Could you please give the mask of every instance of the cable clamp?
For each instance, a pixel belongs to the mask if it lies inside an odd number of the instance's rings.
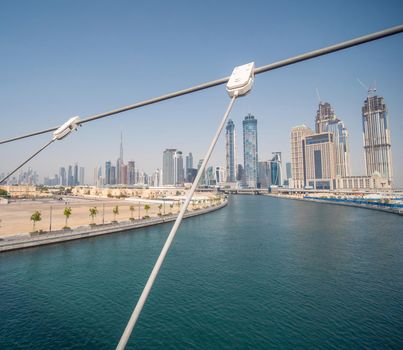
[[[53,140],[60,140],[64,138],[70,134],[73,130],[76,130],[79,125],[80,120],[79,115],[75,117],[71,118],[61,126],[55,131],[53,133]]]
[[[252,62],[247,64],[235,67],[227,83],[226,88],[228,93],[230,97],[237,97],[245,95],[250,92],[254,81],[254,70],[255,66],[254,62]]]

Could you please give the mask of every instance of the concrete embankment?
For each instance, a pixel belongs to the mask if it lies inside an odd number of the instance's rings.
[[[10,237],[0,241],[0,252],[22,249],[39,246],[92,237],[119,232],[131,230],[165,223],[174,221],[178,215],[168,215],[159,217],[118,223],[101,225],[80,227],[70,230],[54,231],[50,233],[42,233],[32,236],[29,234]],[[188,218],[208,213],[225,207],[228,203],[226,200],[225,202],[219,205],[187,212],[183,218]]]
[[[265,194],[267,196],[283,199],[287,199],[303,201],[311,202],[322,203],[337,205],[347,206],[366,209],[376,210],[401,215],[403,215],[403,208],[395,207],[380,206],[379,204],[370,204],[358,203],[346,201],[337,201],[330,199],[311,198],[301,197],[294,197],[281,195]]]

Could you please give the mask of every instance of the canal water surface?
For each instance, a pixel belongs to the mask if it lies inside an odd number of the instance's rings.
[[[257,196],[234,196],[227,207],[212,213],[184,221],[181,227],[130,340],[128,349],[302,349],[403,348],[403,216],[370,210]],[[159,226],[85,240],[0,254],[0,349],[112,349],[116,346],[172,224]]]

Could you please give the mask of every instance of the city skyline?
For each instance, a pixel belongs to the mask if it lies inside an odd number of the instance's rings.
[[[326,9],[313,2],[306,4],[260,4],[251,10],[255,30],[251,32],[236,27],[230,34],[222,18],[243,18],[243,10],[229,2],[185,5],[174,2],[155,8],[149,4],[123,4],[119,7],[104,4],[79,6],[65,2],[34,6],[26,3],[26,11],[19,11],[18,4],[8,3],[0,15],[0,30],[8,35],[0,38],[4,50],[0,89],[3,99],[0,109],[0,119],[8,126],[0,129],[0,139],[64,123],[71,116],[79,115],[83,117],[230,74],[234,66],[254,60],[258,66],[395,25],[403,21],[402,3],[394,0],[385,7],[377,10],[359,1],[350,3],[328,4]],[[379,93],[388,105],[392,135],[394,183],[403,188],[403,121],[402,80],[403,38],[398,35],[259,76],[250,94],[237,102],[230,117],[238,127],[244,116],[249,112],[259,117],[259,158],[269,160],[273,151],[281,151],[283,160],[290,161],[289,129],[304,120],[313,129],[313,120],[318,102],[316,95],[317,89],[323,100],[328,101],[348,129],[352,169],[352,176],[366,173],[363,158],[361,109],[368,92],[358,84],[357,77],[369,85],[376,80]],[[60,165],[78,163],[86,168],[86,177],[90,178],[94,167],[108,159],[115,159],[121,129],[125,134],[125,154],[150,175],[160,163],[161,150],[172,147],[193,153],[195,161],[203,157],[218,121],[228,101],[223,86],[86,125],[65,140],[55,143],[27,165],[44,175],[57,173]],[[7,172],[29,156],[29,152],[40,147],[49,139],[50,134],[1,146],[0,172]],[[222,136],[212,157],[211,164],[225,166],[225,137]],[[329,11],[344,24],[336,30],[325,24]],[[173,10],[178,21],[171,23],[165,16]],[[105,54],[103,48],[109,45],[119,54]],[[209,42],[210,50],[201,49],[199,42]],[[58,24],[51,33],[47,29],[54,20]],[[242,139],[238,136],[237,149],[242,149]],[[161,27],[168,28],[164,36],[159,35]],[[77,19],[73,29],[70,24],[70,17]],[[153,13],[155,17],[146,21],[148,13]],[[241,152],[237,163],[242,163]],[[176,37],[174,42],[165,38]],[[106,20],[111,26],[104,27]],[[123,44],[130,41],[133,46]]]
[[[282,152],[271,152],[275,156],[270,160],[259,161],[258,156],[257,120],[250,112],[245,116],[243,122],[243,171],[241,175],[236,172],[242,165],[236,162],[237,157],[236,144],[236,127],[231,118],[227,122],[225,134],[226,143],[225,148],[226,166],[208,166],[201,182],[201,186],[229,185],[233,187],[256,188],[266,188],[272,185],[283,186],[284,175],[286,180],[285,185],[294,188],[334,189],[339,188],[386,186],[390,187],[393,174],[391,145],[388,110],[383,97],[375,95],[375,91],[371,88],[362,108],[364,160],[366,164],[365,175],[351,176],[348,132],[344,124],[336,115],[329,102],[320,101],[315,118],[315,133],[303,124],[291,128],[290,144],[291,160],[287,169],[283,169]],[[151,186],[183,186],[185,182],[192,182],[197,173],[197,169],[193,168],[193,156],[192,151],[187,155],[185,165],[182,151],[175,149],[166,149],[163,153],[162,168],[157,168],[151,176],[135,168],[135,161],[131,160],[125,164],[123,154],[123,132],[121,132],[119,154],[115,168],[110,160],[105,162],[105,168],[101,165],[94,168],[94,183],[84,181],[84,167],[79,167],[77,162],[68,168],[60,167],[59,174],[55,174],[53,178],[44,177],[43,185],[52,186],[94,185],[99,187],[115,185],[134,185],[141,184]],[[25,182],[38,184],[38,174],[28,167],[28,171],[20,170],[19,174],[12,177],[9,183],[21,184]]]

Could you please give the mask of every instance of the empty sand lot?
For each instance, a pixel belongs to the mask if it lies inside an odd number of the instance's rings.
[[[63,213],[66,206],[71,207],[72,213],[66,225],[72,228],[84,225],[89,225],[92,221],[90,214],[89,209],[93,207],[97,207],[98,213],[95,218],[94,222],[98,224],[111,222],[115,217],[113,213],[113,208],[118,206],[119,214],[115,216],[117,221],[127,221],[133,215],[134,218],[143,217],[146,213],[144,208],[145,204],[122,200],[98,199],[94,200],[74,198],[65,198],[62,200],[46,199],[13,201],[8,204],[4,204],[0,205],[0,237],[4,237],[21,233],[33,232],[33,221],[30,220],[32,214],[36,211],[41,212],[41,221],[37,222],[35,230],[49,231],[50,223],[52,230],[58,230],[63,228],[66,223],[66,218]],[[159,213],[158,204],[152,203],[147,203],[151,208],[148,212],[148,216],[155,216]],[[165,212],[178,213],[178,205],[175,205],[171,209],[169,205],[165,205]],[[134,212],[129,211],[130,206],[134,206]],[[50,220],[50,214],[52,211],[52,220]]]

